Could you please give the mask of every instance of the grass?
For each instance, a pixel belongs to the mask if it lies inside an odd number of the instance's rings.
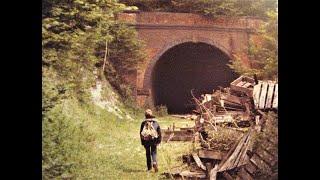
[[[175,126],[175,127],[179,128],[184,127],[193,127],[195,124],[195,122],[191,120],[178,118],[170,116],[166,116],[164,117],[160,117],[156,119],[158,120],[160,124],[162,129],[167,129],[168,127],[173,125],[174,122]]]
[[[158,150],[159,172],[158,174],[152,173],[147,173],[146,170],[145,149],[140,143],[139,135],[140,123],[141,121],[137,120],[133,122],[125,122],[112,118],[100,123],[100,125],[96,127],[95,131],[98,137],[95,142],[95,146],[92,146],[92,152],[89,165],[86,169],[88,170],[80,172],[82,177],[98,179],[158,179],[160,174],[174,166],[181,164],[180,157],[185,153],[189,151],[190,143],[182,143],[172,142],[174,143],[161,144]],[[166,119],[165,117],[158,121],[160,123]],[[87,174],[91,174],[91,177],[87,177]]]
[[[73,179],[160,179],[162,173],[175,166],[182,165],[181,156],[189,152],[192,146],[190,142],[178,142],[162,143],[158,149],[158,153],[159,173],[146,173],[146,160],[144,147],[141,145],[139,137],[140,124],[143,119],[142,114],[137,115],[133,121],[124,120],[96,106],[83,107],[72,101],[63,105],[62,108],[54,112],[57,116],[51,116],[57,119],[61,119],[57,126],[52,126],[49,121],[44,123],[43,136],[44,136],[43,153],[45,157],[43,161],[43,166],[50,166],[47,159],[52,159],[53,155],[66,154],[59,158],[63,164],[73,164],[72,168],[67,172],[56,176],[55,179],[63,179],[64,176]],[[170,117],[162,117],[158,119],[161,127],[165,127],[177,120],[176,126],[184,125],[190,123],[183,120]],[[48,179],[53,176],[45,176],[50,171],[44,171],[43,179]],[[53,133],[53,127],[59,127],[59,133]],[[58,136],[61,142],[58,145],[53,143]],[[61,138],[60,134],[67,134]]]

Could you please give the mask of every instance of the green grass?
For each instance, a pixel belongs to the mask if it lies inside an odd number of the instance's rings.
[[[63,176],[73,179],[158,179],[162,178],[160,174],[175,166],[182,165],[181,156],[189,152],[192,146],[190,142],[178,142],[162,143],[158,149],[158,153],[159,173],[146,173],[146,160],[144,147],[141,145],[139,137],[140,124],[144,117],[140,114],[132,121],[122,120],[100,108],[92,105],[92,106],[83,107],[73,101],[69,101],[60,108],[52,112],[52,118],[61,119],[56,126],[52,126],[52,122],[44,122],[43,137],[44,135],[43,151],[44,157],[43,164],[43,168],[53,166],[51,162],[56,162],[56,160],[49,160],[56,156],[65,164],[73,164],[72,168],[62,174],[56,176],[55,179],[62,179]],[[163,117],[158,119],[160,126],[166,126],[172,123],[175,119],[171,117]],[[43,176],[43,179],[54,176],[53,170],[46,170]],[[176,125],[183,125],[190,122],[179,119]],[[59,133],[55,133],[54,127],[59,129]],[[57,138],[61,140],[55,145],[54,143]]]
[[[167,129],[168,127],[173,125],[174,122],[176,128],[187,127],[193,127],[195,124],[195,122],[191,120],[178,118],[170,116],[166,116],[164,117],[160,117],[156,119],[159,121],[159,122],[162,129]]]
[[[79,172],[80,177],[99,179],[157,179],[161,173],[176,165],[181,164],[181,160],[179,158],[190,149],[190,143],[162,143],[158,149],[159,172],[158,174],[152,173],[147,173],[146,170],[145,149],[140,143],[139,135],[140,123],[139,119],[133,122],[127,122],[119,120],[111,116],[107,119],[103,120],[99,124],[99,126],[94,126],[97,138],[92,149],[92,153],[87,154],[90,161],[85,171]],[[164,117],[160,120],[166,119]],[[92,177],[88,177],[89,174]]]

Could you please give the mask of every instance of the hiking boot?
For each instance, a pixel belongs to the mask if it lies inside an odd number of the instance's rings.
[[[158,167],[156,163],[155,164],[154,162],[153,167],[156,173],[157,171],[158,173]]]

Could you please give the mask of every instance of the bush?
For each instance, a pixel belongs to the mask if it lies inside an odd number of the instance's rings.
[[[90,136],[83,128],[83,122],[80,116],[71,116],[75,113],[70,110],[76,110],[75,107],[77,105],[76,101],[72,100],[64,100],[61,104],[57,105],[50,110],[45,115],[43,119],[42,136],[42,150],[43,148],[42,157],[43,157],[42,162],[43,179],[61,178],[67,176],[72,173],[72,169],[77,168],[80,164],[75,163],[74,158],[79,153],[84,150],[85,147],[82,142],[88,141]]]
[[[159,105],[161,106],[156,106],[155,109],[155,114],[160,117],[167,116],[168,114],[168,110],[166,106],[164,105]]]

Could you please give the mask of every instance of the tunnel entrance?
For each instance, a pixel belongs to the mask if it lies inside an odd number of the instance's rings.
[[[153,70],[152,79],[153,102],[155,106],[163,105],[167,106],[169,114],[181,114],[190,113],[195,107],[192,100],[191,92],[192,88],[196,97],[198,97],[204,93],[211,93],[213,89],[218,89],[218,86],[227,87],[237,76],[227,65],[230,59],[227,55],[217,48],[211,45],[204,43],[199,43],[187,42],[175,46],[165,52],[157,62]]]

